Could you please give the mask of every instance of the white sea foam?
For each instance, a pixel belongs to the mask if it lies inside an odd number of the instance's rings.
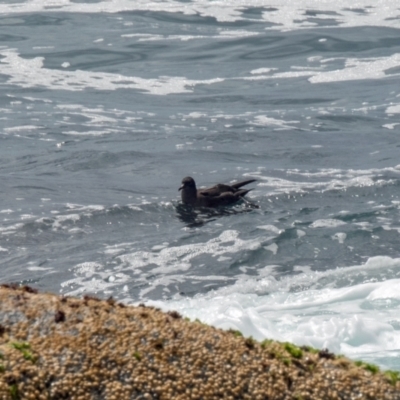
[[[297,124],[301,121],[287,121],[281,120],[274,118],[261,115],[254,117],[254,122],[251,122],[251,124],[265,126],[274,126],[276,131],[277,130],[290,130],[297,129],[297,127],[288,124]]]
[[[22,223],[17,223],[12,225],[4,227],[0,227],[0,234],[3,235],[11,235],[24,226],[24,224]]]
[[[49,267],[48,268],[44,267],[36,266],[29,266],[25,268],[27,268],[27,270],[32,271],[47,271],[47,273],[53,269]]]
[[[309,226],[312,228],[334,228],[342,225],[346,225],[346,223],[340,220],[334,219],[320,219],[315,221]]]
[[[389,114],[399,114],[400,112],[400,104],[396,104],[398,105],[389,106],[386,110],[386,113]],[[398,124],[394,124],[392,125],[396,125]]]
[[[279,234],[283,232],[283,231],[272,225],[261,225],[256,227],[259,229],[270,231],[276,234]]]
[[[343,244],[347,236],[346,233],[340,232],[338,232],[333,235],[332,234],[332,239],[335,240],[336,240],[340,243]]]
[[[100,263],[94,262],[85,262],[75,266],[74,269],[75,273],[82,275],[90,274],[97,270],[102,269],[102,265]]]
[[[247,37],[260,35],[261,33],[237,29],[239,30],[232,31],[224,30],[220,31],[218,35],[211,35],[207,36],[203,35],[163,35],[142,33],[122,34],[121,37],[126,38],[137,38],[137,41],[141,42],[152,41],[172,41],[176,40],[183,41],[195,40],[206,39],[217,39],[221,40],[226,39]]]
[[[275,243],[273,243],[267,246],[264,246],[265,249],[272,252],[275,256],[277,254],[279,246]]]
[[[102,90],[131,89],[142,90],[154,95],[165,95],[173,93],[180,93],[191,92],[196,85],[203,84],[207,85],[223,81],[223,79],[217,78],[205,80],[191,80],[184,77],[162,76],[156,79],[147,79],[136,77],[132,77],[109,73],[85,71],[81,70],[71,71],[51,69],[44,68],[43,63],[44,57],[37,57],[30,59],[22,58],[14,49],[0,50],[0,54],[3,58],[0,61],[2,73],[9,76],[8,84],[14,84],[24,88],[43,87],[53,90],[57,90],[80,91],[89,89]]]
[[[276,70],[276,68],[257,68],[259,69],[255,69],[249,72],[252,74],[261,74],[270,73],[272,71]]]
[[[250,71],[252,76],[234,79],[256,80],[291,79],[296,78],[307,77],[309,82],[314,84],[332,82],[337,82],[353,80],[378,79],[389,78],[400,75],[399,73],[387,73],[388,70],[398,67],[400,64],[400,54],[397,53],[386,57],[364,58],[335,58],[325,59],[319,58],[312,61],[320,65],[316,67],[304,66],[292,66],[290,71],[274,71],[265,67],[265,72],[261,72],[264,68]],[[400,113],[398,105],[388,107],[386,113]],[[333,70],[328,70],[331,64],[335,66]],[[336,67],[338,62],[342,64],[341,68]],[[325,109],[321,113],[328,113]]]
[[[286,4],[279,0],[239,0],[230,3],[222,2],[215,2],[211,3],[205,0],[195,0],[182,6],[180,1],[169,0],[164,2],[143,0],[132,1],[128,0],[105,0],[94,3],[78,3],[72,0],[55,0],[44,2],[40,0],[24,1],[26,2],[0,4],[0,13],[9,16],[7,20],[9,24],[14,20],[16,24],[20,19],[12,14],[35,12],[75,12],[88,13],[117,13],[129,11],[148,11],[179,12],[189,15],[196,15],[215,18],[219,21],[235,21],[249,19],[242,13],[247,7],[266,7],[262,14],[262,18],[268,25],[267,29],[283,30],[304,29],[314,28],[319,25],[319,21],[324,21],[323,27],[340,26],[344,27],[363,26],[382,26],[398,29],[399,25],[398,6],[397,0],[387,0],[378,4],[371,0],[358,0],[356,4],[350,4],[345,0],[338,0],[334,2],[327,0],[302,0],[295,3]],[[312,10],[314,15],[307,15],[306,10]]]
[[[90,278],[91,274],[86,275],[68,280],[61,283],[62,292],[66,293],[72,296],[78,296],[85,292],[94,293],[100,292],[105,295],[112,293],[111,287],[114,285],[121,285],[130,280],[129,276],[122,273],[117,273],[111,276],[109,272],[101,271],[97,271],[96,275],[97,279]]]
[[[23,125],[21,126],[7,127],[2,129],[6,132],[10,132],[10,133],[14,132],[29,131],[35,130],[43,128],[43,126],[27,125]]]
[[[106,208],[104,206],[100,205],[84,205],[69,203],[67,203],[66,206],[67,209],[70,209],[76,211],[85,211],[89,212],[96,211],[102,211]]]
[[[325,169],[320,169],[317,171],[304,171],[296,169],[288,169],[287,172],[289,174],[304,176],[309,177],[319,177],[344,178],[348,178],[352,179],[356,177],[363,176],[378,176],[386,172],[391,172],[395,173],[400,174],[400,164],[393,167],[387,167],[379,169],[378,168],[364,169],[365,170],[357,169],[359,170],[350,169],[346,170],[329,168]]]
[[[345,354],[354,358],[367,358],[374,354],[396,356],[400,356],[400,332],[394,328],[394,324],[399,323],[398,308],[400,301],[400,279],[390,278],[384,281],[368,282],[368,275],[391,268],[395,276],[400,270],[400,259],[393,259],[389,257],[373,257],[362,265],[321,272],[312,272],[303,267],[304,273],[278,281],[268,275],[262,278],[244,277],[230,287],[225,287],[204,295],[198,295],[194,298],[183,298],[178,296],[176,300],[151,302],[164,309],[174,309],[191,318],[197,318],[209,324],[226,329],[231,328],[241,330],[245,336],[252,336],[259,340],[269,338],[309,345],[319,348],[327,347],[332,351]],[[364,276],[364,280],[351,286],[337,287],[336,283],[351,276]],[[333,286],[325,285],[321,289],[318,284],[320,280],[332,282]],[[293,291],[293,287],[300,287],[304,284],[310,289]],[[379,310],[379,319],[375,314]]]
[[[295,169],[288,169],[283,171],[287,178],[271,176],[263,176],[262,170],[249,172],[244,174],[245,176],[256,177],[259,182],[257,186],[262,187],[267,187],[269,196],[284,193],[296,193],[300,194],[309,191],[316,191],[323,192],[333,190],[346,190],[350,188],[375,187],[379,187],[396,184],[396,180],[391,177],[383,178],[387,173],[398,175],[400,174],[400,165],[380,169],[374,168],[362,170],[345,169],[320,169],[314,172]],[[302,181],[297,177],[303,177]],[[291,180],[291,176],[296,177]]]
[[[75,277],[62,283],[62,291],[67,294],[74,295],[87,291],[109,291],[116,286],[120,287],[121,283],[132,282],[132,276],[136,283],[143,282],[143,287],[140,291],[140,297],[144,298],[156,287],[162,288],[165,293],[169,292],[168,285],[172,284],[176,286],[188,281],[216,281],[221,280],[225,283],[235,280],[232,278],[211,275],[203,276],[180,273],[190,269],[195,258],[207,256],[212,257],[217,262],[229,261],[233,254],[248,250],[252,251],[261,248],[263,242],[267,238],[259,237],[255,239],[244,240],[239,238],[239,232],[232,230],[228,230],[221,233],[219,237],[212,239],[205,243],[197,243],[172,247],[166,247],[166,245],[155,246],[149,251],[139,251],[129,252],[129,248],[136,247],[136,243],[123,243],[116,245],[106,246],[104,253],[113,257],[118,261],[111,275],[107,268],[93,262],[76,265],[73,269]],[[148,271],[157,277],[150,284],[146,276]],[[271,248],[271,251],[277,251],[277,248]]]
[[[400,125],[400,123],[394,123],[390,124],[384,124],[381,126],[387,129],[393,130],[397,125]]]
[[[394,54],[387,57],[361,59],[351,58],[345,59],[344,68],[331,71],[318,72],[308,79],[312,83],[335,82],[362,79],[379,79],[387,77],[391,77],[400,75],[399,73],[387,75],[385,71],[400,66],[400,54]],[[329,60],[321,60],[321,62],[335,61],[335,59]]]
[[[67,227],[63,224],[66,222],[70,222],[74,223],[80,220],[81,216],[78,214],[69,214],[65,215],[60,215],[56,216],[52,226],[53,231],[54,230],[63,229],[67,229]]]
[[[125,267],[135,270],[142,268],[148,265],[156,265],[152,270],[153,273],[169,273],[179,271],[187,271],[191,266],[191,260],[199,256],[208,254],[213,257],[235,253],[245,250],[254,250],[261,247],[261,243],[264,239],[262,236],[256,239],[244,240],[239,238],[239,232],[232,230],[228,230],[221,233],[219,237],[214,238],[205,243],[198,243],[179,246],[162,248],[158,251],[139,251],[129,254],[125,254],[119,257]]]
[[[380,57],[360,59],[352,58],[345,59],[341,58],[319,59],[313,61],[319,63],[319,67],[292,66],[293,71],[278,71],[268,68],[261,68],[249,71],[251,76],[222,78],[218,77],[202,80],[195,80],[180,76],[160,76],[156,78],[146,78],[126,76],[109,73],[78,70],[61,70],[44,68],[44,57],[38,57],[27,59],[20,56],[15,49],[0,49],[2,73],[9,76],[8,83],[20,86],[24,88],[43,87],[53,90],[83,91],[89,88],[99,90],[133,89],[143,91],[153,95],[163,95],[192,92],[197,85],[210,85],[219,83],[225,80],[254,80],[289,79],[303,77],[307,77],[310,83],[341,82],[339,81],[366,79],[380,79],[400,75],[395,73],[388,74],[385,72],[400,65],[400,54],[394,54],[387,57]],[[284,121],[266,116],[256,116],[253,123],[257,125],[275,126],[279,129],[293,129],[292,124],[296,124],[300,121]],[[398,104],[387,108],[387,113],[391,114],[399,112]],[[328,65],[335,63],[335,70],[327,70]],[[344,63],[342,68],[337,68],[337,61]],[[7,129],[28,129],[22,127],[6,128]],[[80,134],[72,130],[71,134]],[[39,128],[32,125],[32,129]]]

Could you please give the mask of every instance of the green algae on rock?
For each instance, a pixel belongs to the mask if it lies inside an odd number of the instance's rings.
[[[234,331],[225,331],[196,322],[187,321],[176,312],[165,313],[152,307],[141,305],[137,307],[126,306],[111,299],[101,300],[89,296],[79,299],[39,293],[27,287],[0,287],[0,398],[7,400],[39,399],[108,400],[141,399],[211,400],[216,399],[238,400],[341,399],[400,399],[400,385],[397,372],[381,372],[363,364],[359,366],[344,357],[338,357],[327,351],[267,340],[260,344],[252,338],[245,338]]]

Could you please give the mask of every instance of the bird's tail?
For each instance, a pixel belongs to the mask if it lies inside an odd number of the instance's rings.
[[[254,189],[244,189],[242,190],[237,191],[239,192],[235,192],[235,196],[239,197],[243,197],[249,192]]]
[[[256,181],[256,179],[251,179],[247,180],[235,183],[230,185],[231,186],[236,189],[240,188],[241,187]]]

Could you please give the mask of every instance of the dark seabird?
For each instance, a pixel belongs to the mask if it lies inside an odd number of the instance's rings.
[[[232,204],[243,198],[251,189],[240,189],[241,187],[256,181],[255,179],[251,179],[235,183],[231,185],[222,184],[218,184],[212,187],[203,189],[197,189],[194,179],[190,177],[186,177],[182,180],[182,184],[179,189],[181,192],[181,198],[183,203],[196,207],[213,207],[224,206]]]

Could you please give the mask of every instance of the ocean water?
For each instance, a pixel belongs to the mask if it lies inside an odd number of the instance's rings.
[[[222,328],[235,328],[258,339],[270,338],[323,348],[392,369],[400,369],[400,2],[392,0],[327,1],[317,0],[282,1],[267,0],[209,1],[45,0],[6,1],[0,4],[0,281],[29,284],[42,290],[77,296],[87,293],[135,304],[143,301]],[[192,210],[181,207],[178,189],[182,177],[193,176],[199,186],[256,178],[248,198],[258,209],[245,202],[222,210]]]

